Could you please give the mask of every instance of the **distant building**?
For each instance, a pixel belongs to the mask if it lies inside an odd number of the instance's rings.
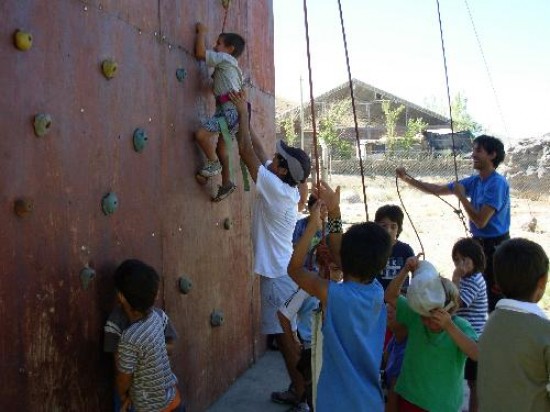
[[[392,101],[392,110],[401,105],[405,106],[396,122],[396,135],[400,136],[405,134],[408,120],[420,118],[426,123],[431,131],[436,131],[440,129],[448,129],[451,121],[446,117],[433,111],[415,104],[357,79],[352,80],[358,124],[360,142],[367,152],[384,152],[385,148],[386,120],[382,107],[382,101]],[[347,82],[315,98],[315,110],[317,119],[333,104],[350,98],[350,92],[349,83]],[[309,102],[303,107],[304,119],[304,134],[305,150],[311,149],[312,143],[311,110]],[[289,117],[294,120],[296,134],[300,136],[300,106],[299,105],[283,110],[277,110],[277,121]],[[340,128],[341,138],[355,142],[356,136],[352,115],[346,117]],[[285,133],[281,130],[277,130],[278,138],[283,138]]]

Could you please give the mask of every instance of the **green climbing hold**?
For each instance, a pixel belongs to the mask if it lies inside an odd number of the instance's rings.
[[[141,153],[145,148],[147,144],[148,140],[148,138],[147,134],[144,129],[138,128],[134,130],[133,137],[133,143],[134,149],[137,153]]]
[[[102,210],[105,215],[110,215],[114,213],[117,209],[119,204],[118,198],[114,192],[108,192],[102,199]]]
[[[183,82],[187,75],[187,73],[185,69],[183,68],[178,68],[176,71],[176,77],[179,82]]]
[[[45,113],[39,113],[34,118],[34,129],[36,136],[41,137],[48,133],[52,125],[52,119],[50,115]]]

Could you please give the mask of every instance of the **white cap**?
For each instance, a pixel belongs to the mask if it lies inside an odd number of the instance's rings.
[[[416,312],[423,316],[431,316],[430,311],[437,308],[443,308],[445,304],[445,291],[438,272],[434,265],[427,261],[419,261],[419,265],[416,271],[414,271],[412,279],[407,291],[407,298],[409,306]]]

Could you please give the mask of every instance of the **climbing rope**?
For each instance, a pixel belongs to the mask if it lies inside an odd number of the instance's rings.
[[[466,223],[462,209],[454,207],[451,203],[447,201],[438,194],[427,187],[423,185],[423,189],[435,196],[450,207],[460,220],[465,230],[466,236],[470,235],[469,229]],[[414,229],[414,225],[411,219],[402,200],[400,193],[398,182],[398,178],[396,175],[396,180],[395,182],[397,191],[401,204],[407,215]],[[407,173],[405,175],[410,178],[415,179]],[[418,238],[419,237],[418,233],[415,228],[415,232]],[[422,244],[419,239],[420,244]]]
[[[442,23],[441,17],[439,0],[436,0],[437,4],[438,17],[444,67],[448,103],[451,126],[451,133],[452,149],[455,178],[455,185],[458,184],[458,169],[456,155],[456,150],[454,136],[454,131],[450,93],[448,70]],[[425,190],[434,195],[453,209],[454,213],[458,216],[465,230],[466,236],[471,234],[465,221],[464,215],[461,208],[460,201],[458,203],[458,207],[456,208],[450,203],[424,185]],[[423,253],[424,253],[424,249],[418,233],[401,197],[398,181],[398,177],[396,176],[395,184],[399,199],[404,210],[414,230],[420,244]],[[412,178],[413,177],[407,174],[408,177]]]
[[[396,187],[399,200],[404,211],[411,225],[418,240],[421,249],[422,255],[425,260],[426,257],[425,250],[422,242],[418,232],[406,208],[402,198],[401,195],[398,183],[398,177],[396,174],[395,181]]]
[[[368,207],[365,182],[363,160],[361,149],[358,124],[353,85],[350,66],[349,57],[346,34],[342,9],[341,0],[338,0],[339,11],[345,54],[348,76],[352,107],[354,124],[359,160],[364,202],[366,221],[369,221]]]
[[[436,0],[437,6],[438,17],[441,43],[445,77],[447,97],[451,130],[452,152],[453,156],[455,177],[455,181],[458,182],[458,170],[456,158],[456,150],[454,136],[454,123],[452,113],[452,109],[450,93],[449,81],[447,61],[444,39],[439,0]],[[459,206],[460,209],[460,203]]]
[[[313,138],[314,148],[314,154],[316,166],[316,184],[318,193],[320,193],[320,179],[321,181],[320,170],[318,148],[317,129],[316,125],[315,108],[315,102],[313,94],[313,84],[311,62],[310,44],[308,19],[307,0],[303,0],[303,4],[305,24],[306,45],[308,68],[308,74],[310,94],[310,103],[312,123]]]
[[[491,88],[493,92],[498,112],[504,127],[505,132],[507,137],[510,137],[507,126],[496,90],[493,81],[489,68],[485,55],[484,51],[482,47],[479,35],[475,25],[472,13],[470,9],[468,1],[464,0],[468,13],[472,26],[484,64],[487,74]]]

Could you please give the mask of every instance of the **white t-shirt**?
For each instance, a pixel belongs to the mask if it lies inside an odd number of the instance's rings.
[[[257,193],[254,205],[252,232],[252,237],[254,248],[255,260],[254,269],[256,274],[271,278],[275,278],[287,275],[287,267],[293,251],[292,236],[298,215],[297,206],[300,197],[298,189],[285,183],[265,166],[261,165],[259,168],[256,185]]]
[[[242,73],[235,58],[228,53],[218,52],[207,50],[206,53],[205,60],[208,67],[214,67],[213,78],[213,91],[216,96],[224,95],[232,91],[239,91],[242,89],[243,79]]]

